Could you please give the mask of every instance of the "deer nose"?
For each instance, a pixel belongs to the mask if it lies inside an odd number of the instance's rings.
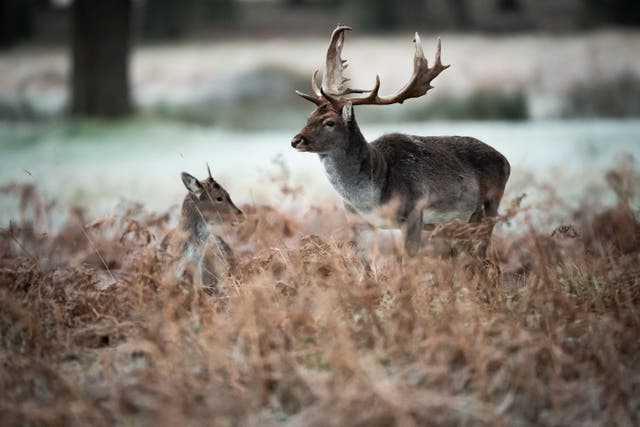
[[[301,143],[304,141],[304,137],[301,135],[299,134],[295,136],[294,137],[291,142],[291,146],[294,148],[295,148]]]

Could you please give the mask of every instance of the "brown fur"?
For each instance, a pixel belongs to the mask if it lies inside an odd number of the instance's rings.
[[[243,219],[244,215],[234,204],[225,189],[210,176],[204,180],[200,181],[186,173],[182,173],[182,180],[189,192],[185,197],[182,205],[179,226],[165,237],[162,246],[165,251],[174,261],[173,273],[176,277],[190,281],[201,282],[207,292],[212,293],[220,288],[222,278],[233,263],[233,252],[224,240],[219,236],[212,234],[209,227],[213,225],[235,224]]]
[[[365,140],[358,127],[350,104],[345,103],[340,114],[339,106],[326,103],[321,105],[311,114],[305,127],[292,140],[292,146],[300,151],[317,153],[324,165],[330,181],[343,199],[348,210],[366,216],[393,204],[398,205],[391,222],[405,230],[405,247],[412,256],[420,247],[421,231],[434,225],[423,218],[457,218],[473,223],[479,223],[486,218],[495,217],[510,173],[510,166],[505,157],[488,145],[474,138],[457,136],[425,137],[397,133],[384,135],[370,143]],[[493,227],[490,226],[479,251],[484,255]]]

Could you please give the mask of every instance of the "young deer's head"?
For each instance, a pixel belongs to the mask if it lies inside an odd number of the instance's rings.
[[[201,181],[197,179],[193,176],[185,172],[181,174],[182,180],[189,193],[184,199],[183,208],[183,216],[194,221],[204,222],[209,225],[234,224],[241,222],[244,218],[242,211],[235,206],[226,190],[214,180],[207,165],[209,176],[205,179]]]
[[[374,87],[370,90],[355,89],[344,87],[348,79],[343,76],[343,72],[347,65],[347,61],[342,59],[341,55],[344,42],[344,33],[351,27],[339,25],[332,34],[326,56],[325,69],[320,88],[317,83],[317,70],[313,73],[311,81],[314,96],[297,91],[298,95],[315,104],[317,108],[310,116],[306,125],[291,141],[291,146],[299,151],[322,153],[331,151],[343,144],[348,143],[348,137],[355,128],[355,120],[353,112],[353,105],[386,105],[403,102],[408,99],[424,96],[432,87],[431,83],[440,73],[450,66],[441,63],[441,44],[439,39],[433,66],[429,67],[422,48],[419,35],[415,32],[414,40],[415,48],[413,73],[408,83],[393,96],[379,96],[380,80],[377,75]]]

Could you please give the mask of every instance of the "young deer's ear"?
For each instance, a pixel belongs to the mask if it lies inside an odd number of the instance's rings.
[[[353,112],[352,105],[351,101],[347,101],[343,107],[342,110],[342,116],[345,123],[349,123],[352,121],[353,117]]]
[[[197,195],[201,194],[204,189],[201,183],[194,177],[186,172],[182,172],[181,177],[184,184],[188,191],[193,194]]]

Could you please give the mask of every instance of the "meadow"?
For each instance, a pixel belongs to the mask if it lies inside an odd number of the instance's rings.
[[[406,258],[395,236],[379,236],[368,249],[375,269],[366,275],[349,240],[351,232],[340,207],[331,204],[310,206],[303,216],[274,204],[242,204],[247,218],[241,225],[224,231],[237,256],[226,280],[226,292],[212,297],[188,283],[167,279],[158,252],[159,242],[171,226],[173,213],[147,211],[138,204],[121,205],[119,213],[95,219],[81,205],[71,209],[59,229],[50,229],[49,204],[32,184],[5,185],[3,198],[15,199],[20,211],[0,233],[0,415],[3,425],[280,425],[299,426],[450,425],[487,426],[637,425],[640,421],[640,225],[634,216],[633,202],[640,178],[631,163],[621,164],[604,175],[614,202],[603,205],[586,203],[574,209],[549,187],[537,202],[526,204],[526,196],[509,197],[502,207],[488,262],[477,260],[463,250],[442,252],[443,237],[475,232],[446,225],[434,231],[417,258]],[[272,179],[283,200],[300,198],[301,189],[292,187],[285,175]],[[549,230],[544,212],[562,225]]]

